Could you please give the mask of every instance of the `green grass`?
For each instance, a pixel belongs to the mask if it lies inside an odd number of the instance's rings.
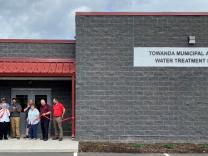
[[[137,148],[141,148],[145,145],[141,144],[138,144],[136,143],[131,145],[133,146],[131,147]]]
[[[173,149],[177,146],[174,144],[166,144],[165,143],[164,148],[169,149]]]
[[[201,147],[203,148],[208,149],[208,144],[202,144]]]

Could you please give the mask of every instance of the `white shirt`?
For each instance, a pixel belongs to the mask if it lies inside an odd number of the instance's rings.
[[[0,112],[0,122],[10,122],[10,117],[9,119],[10,113],[8,109],[1,109]]]
[[[37,116],[38,117],[40,113],[39,113],[38,109],[35,108],[34,110],[30,109],[28,113],[28,118],[27,119],[29,124],[34,125],[39,123],[40,119],[38,118],[37,120]]]

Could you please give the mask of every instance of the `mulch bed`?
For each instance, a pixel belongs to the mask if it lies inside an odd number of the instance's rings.
[[[79,145],[79,152],[103,152],[122,153],[208,153],[208,144],[146,144],[126,143],[111,143],[89,142],[80,142]]]

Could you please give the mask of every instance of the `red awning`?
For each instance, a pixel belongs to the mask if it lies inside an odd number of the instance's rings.
[[[40,58],[42,59],[36,58],[0,58],[0,76],[25,76],[44,77],[65,77],[72,76],[75,72],[75,63],[73,59],[46,59]]]

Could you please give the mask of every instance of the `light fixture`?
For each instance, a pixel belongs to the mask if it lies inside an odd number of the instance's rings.
[[[195,36],[189,36],[188,38],[188,42],[190,45],[194,45],[196,43]]]

